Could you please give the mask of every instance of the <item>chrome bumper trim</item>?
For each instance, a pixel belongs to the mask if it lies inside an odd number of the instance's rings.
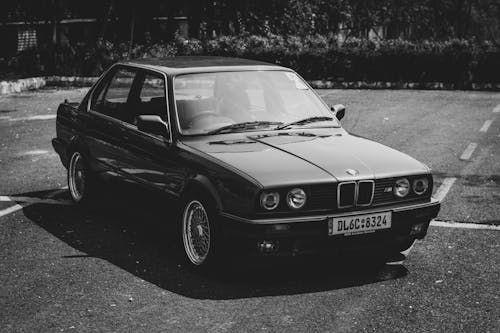
[[[222,216],[237,221],[252,224],[280,224],[287,223],[310,222],[318,222],[325,221],[331,217],[342,217],[355,215],[370,214],[380,212],[392,211],[393,212],[400,212],[417,209],[432,207],[440,205],[440,201],[433,198],[432,197],[430,202],[416,204],[405,206],[379,207],[377,208],[350,212],[331,214],[327,214],[310,216],[292,217],[273,218],[265,219],[250,219],[223,212],[218,213]]]

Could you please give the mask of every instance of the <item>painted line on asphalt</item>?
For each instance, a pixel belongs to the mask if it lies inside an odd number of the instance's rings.
[[[39,204],[37,203],[45,204],[66,205],[71,205],[72,203],[71,201],[67,200],[59,200],[43,198],[32,197],[12,196],[0,196],[0,202],[13,202],[20,203]]]
[[[432,220],[430,224],[430,226],[440,227],[457,228],[464,229],[489,230],[493,230],[500,231],[500,225],[496,225],[484,224],[472,223],[458,222],[448,221]]]
[[[480,132],[484,132],[483,133],[487,132],[493,121],[493,119],[489,119],[491,120],[486,120],[482,127],[480,128]]]
[[[493,110],[492,112],[495,113],[500,113],[500,104],[498,104]]]
[[[57,115],[55,114],[51,114],[47,115],[39,115],[27,117],[13,118],[9,118],[8,121],[16,121],[35,120],[49,120],[56,119]]]
[[[478,146],[477,143],[470,143],[467,147],[463,153],[460,158],[462,160],[469,160],[471,157],[474,151],[477,147]]]
[[[31,205],[35,203],[36,202],[25,202],[20,204],[18,203],[15,205],[2,210],[0,210],[0,217],[2,217],[20,210]],[[66,191],[67,187],[60,189],[53,192],[48,195],[47,194],[47,199],[38,199],[44,201],[49,200],[55,196],[65,191]],[[6,200],[2,200],[5,201],[15,202],[16,201],[11,199],[17,197],[2,196],[0,197]]]
[[[434,198],[440,201],[442,201],[445,197],[457,179],[456,177],[448,177],[446,178],[445,178],[440,186],[437,190],[434,196]]]
[[[24,208],[30,204],[17,204],[13,206],[12,206],[0,211],[0,217],[2,217],[9,214],[13,213]]]

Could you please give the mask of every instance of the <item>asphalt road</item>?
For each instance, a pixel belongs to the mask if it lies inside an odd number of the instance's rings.
[[[338,263],[322,259],[282,263],[233,263],[231,269],[207,275],[194,274],[181,265],[171,249],[169,237],[158,231],[158,219],[169,219],[169,213],[147,213],[152,207],[140,199],[142,193],[131,197],[108,197],[103,205],[91,211],[78,210],[67,202],[67,192],[59,190],[66,185],[65,171],[49,144],[55,133],[55,110],[62,99],[78,100],[85,94],[83,90],[47,90],[0,97],[0,332],[117,331],[167,331],[234,332],[242,331],[303,332],[317,331],[350,332],[494,332],[500,331],[500,185],[500,105],[500,92],[325,90],[319,92],[330,104],[341,103],[347,105],[347,114],[343,125],[349,131],[378,141],[407,153],[429,165],[435,171],[436,195],[443,199],[442,209],[435,225],[431,227],[425,240],[416,243],[410,256],[403,264],[369,267],[366,262]]]

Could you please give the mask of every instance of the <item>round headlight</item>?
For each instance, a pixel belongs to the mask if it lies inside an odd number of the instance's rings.
[[[306,201],[306,194],[303,190],[299,188],[295,188],[295,189],[290,190],[287,194],[286,200],[289,207],[293,209],[299,209],[303,207],[305,205]]]
[[[394,189],[394,193],[397,197],[402,198],[407,196],[410,190],[410,185],[409,180],[405,178],[400,178],[402,179],[398,179],[395,183]]]
[[[429,184],[428,179],[426,178],[420,178],[415,180],[414,179],[412,187],[414,192],[418,195],[422,195],[423,194],[427,191]]]
[[[268,193],[263,193],[260,198],[260,202],[262,207],[267,210],[272,210],[276,208],[278,206],[280,198],[279,193],[275,192],[272,192]]]

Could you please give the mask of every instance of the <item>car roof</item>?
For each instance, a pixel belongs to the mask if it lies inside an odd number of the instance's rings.
[[[198,56],[180,56],[178,57],[152,58],[145,58],[137,59],[121,62],[122,64],[152,69],[161,71],[168,75],[175,75],[191,73],[212,72],[228,71],[269,70],[290,70],[290,69],[276,65],[260,61],[247,59],[226,57]]]

